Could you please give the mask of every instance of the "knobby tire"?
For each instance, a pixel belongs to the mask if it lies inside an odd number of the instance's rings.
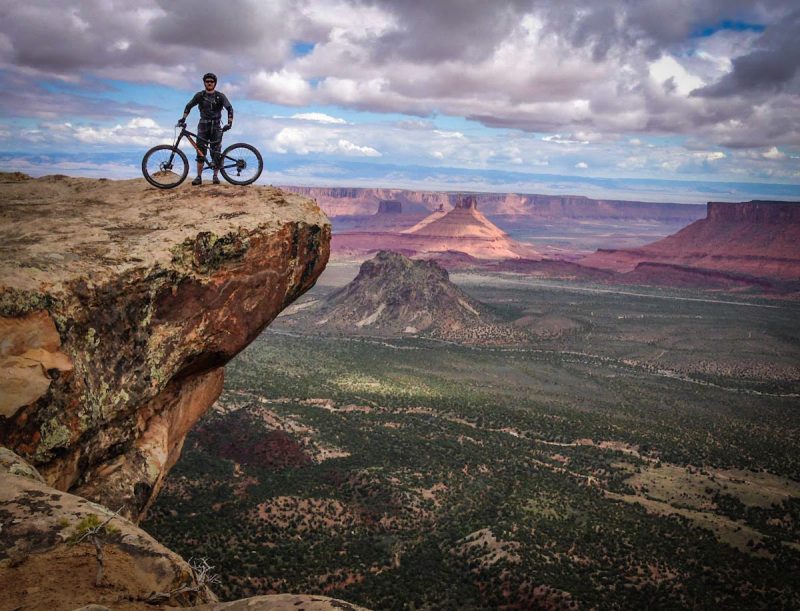
[[[255,147],[245,143],[235,143],[226,148],[222,154],[220,171],[225,180],[235,185],[248,185],[256,181],[262,173],[263,167],[263,160],[261,155]]]
[[[152,185],[158,188],[165,189],[176,187],[186,179],[189,171],[189,160],[183,151],[171,145],[158,145],[147,151],[142,161],[142,172],[146,180]]]

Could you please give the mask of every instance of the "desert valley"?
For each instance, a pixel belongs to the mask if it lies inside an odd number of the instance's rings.
[[[511,195],[217,187],[160,194],[138,180],[122,182],[4,174],[0,186],[4,192],[3,386],[4,510],[16,524],[0,532],[8,550],[0,572],[12,600],[55,609],[89,601],[120,606],[214,604],[215,597],[270,609],[313,603],[321,609],[353,604],[375,609],[796,606],[800,592],[793,577],[800,566],[800,474],[797,407],[800,396],[798,204],[785,202],[712,203],[702,206]],[[88,527],[102,533],[104,591],[92,584],[92,548],[75,544]],[[80,576],[69,587],[46,576],[50,563]],[[105,529],[88,499],[105,506],[115,529]]]
[[[3,174],[2,411],[3,543],[0,574],[12,608],[73,608],[91,601],[119,609],[173,605],[220,609],[218,599],[250,608],[383,609],[796,607],[800,598],[795,576],[800,564],[800,387],[798,203],[784,202],[711,203],[701,206],[497,194],[216,187],[160,193],[139,180],[115,181]],[[53,579],[53,569],[74,577]]]
[[[270,591],[320,592],[373,608],[666,608],[794,606],[800,595],[792,576],[800,561],[797,421],[800,381],[797,316],[800,311],[800,226],[797,203],[763,202],[693,206],[535,196],[289,188],[313,198],[332,219],[331,259],[315,287],[281,313],[268,330],[229,365],[223,396],[188,436],[184,452],[144,525],[183,554],[200,553],[229,568],[221,586],[224,598]]]

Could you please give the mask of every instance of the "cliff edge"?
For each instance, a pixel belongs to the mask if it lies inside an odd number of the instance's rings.
[[[258,335],[275,316],[313,284],[328,262],[331,229],[329,221],[313,201],[269,187],[211,186],[160,191],[140,180],[118,181],[49,176],[37,179],[15,174],[0,174],[0,441],[35,466],[48,485],[106,505],[136,522],[156,495],[169,468],[176,462],[186,433],[221,393],[224,365]]]

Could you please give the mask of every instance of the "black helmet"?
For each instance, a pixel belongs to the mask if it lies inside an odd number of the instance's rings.
[[[206,73],[203,77],[203,81],[209,80],[213,80],[216,84],[217,80],[217,76],[213,73],[208,72],[210,73]]]

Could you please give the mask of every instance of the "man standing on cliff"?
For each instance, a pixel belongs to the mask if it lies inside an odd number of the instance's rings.
[[[204,156],[208,148],[208,143],[211,142],[212,159],[214,163],[212,184],[219,184],[218,171],[218,162],[221,146],[222,133],[230,129],[233,121],[233,107],[223,92],[216,91],[217,78],[214,73],[208,73],[203,76],[204,90],[196,93],[186,106],[182,117],[178,122],[179,126],[184,126],[188,115],[194,106],[199,106],[200,116],[197,130],[198,144]],[[196,186],[202,184],[203,157],[198,153],[197,160],[197,175],[191,184]],[[220,122],[223,107],[227,112],[227,125],[222,128]]]

